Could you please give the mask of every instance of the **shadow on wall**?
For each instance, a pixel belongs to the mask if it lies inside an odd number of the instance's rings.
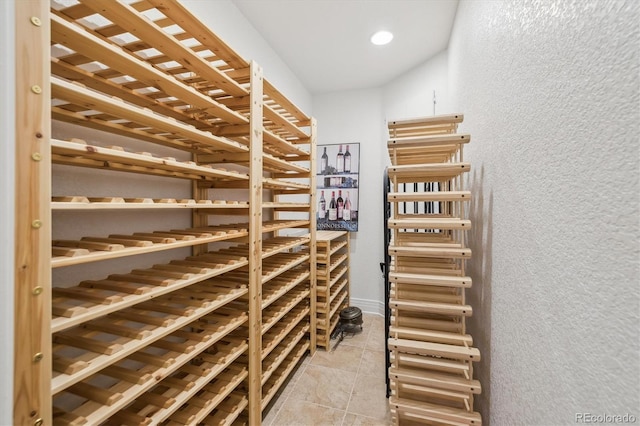
[[[467,273],[472,279],[472,287],[467,292],[465,301],[473,307],[473,316],[467,320],[468,332],[472,335],[475,347],[479,349],[481,354],[481,361],[474,365],[476,379],[480,380],[482,388],[481,394],[476,396],[474,409],[482,415],[483,425],[490,425],[491,373],[491,316],[492,294],[491,280],[492,274],[492,244],[493,222],[493,191],[486,197],[483,186],[484,174],[484,166],[481,166],[479,174],[475,169],[468,185],[472,194],[469,217],[472,222],[472,229],[468,236],[468,245],[472,252],[472,257],[468,264]]]

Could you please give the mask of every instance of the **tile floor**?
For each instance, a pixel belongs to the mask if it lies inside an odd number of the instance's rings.
[[[351,337],[347,337],[333,350],[329,352],[319,348],[313,356],[307,356],[280,391],[263,419],[263,426],[298,426],[317,425],[338,426],[343,425],[354,426],[358,425],[381,426],[390,424],[390,415],[385,384],[384,321],[383,317],[370,314],[363,314],[363,332]]]

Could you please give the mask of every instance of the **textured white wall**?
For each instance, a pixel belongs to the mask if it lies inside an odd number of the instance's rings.
[[[473,164],[469,182],[475,197],[471,217],[476,228],[472,236],[473,259],[470,263],[475,284],[471,296],[474,312],[471,330],[484,356],[478,370],[483,383],[483,395],[477,400],[485,418],[493,425],[552,425],[576,423],[576,413],[615,414],[633,413],[640,420],[639,295],[639,108],[638,25],[640,1],[480,1],[460,2],[449,50],[449,62],[451,106],[466,115],[461,130],[472,133],[472,141],[465,155]]]
[[[0,415],[0,425],[10,425],[12,421],[13,391],[13,336],[14,314],[13,305],[14,295],[13,288],[14,276],[13,272],[14,252],[14,214],[13,203],[7,201],[15,198],[15,169],[14,165],[15,153],[14,143],[8,143],[15,140],[15,95],[14,84],[2,84],[0,91],[0,198],[5,201],[0,224],[0,341],[5,349],[0,350]],[[14,1],[0,1],[0,26],[3,30],[3,37],[0,37],[0,50],[4,59],[0,63],[0,81],[7,82],[15,81],[15,70]]]
[[[403,119],[421,116],[428,116],[433,115],[434,108],[433,99],[434,90],[436,95],[435,113],[439,115],[451,112],[450,101],[448,94],[448,51],[445,50],[432,58],[428,61],[423,63],[394,80],[383,87],[383,107],[386,120]],[[386,150],[386,138],[383,142],[383,149]]]
[[[383,258],[382,174],[380,166],[386,153],[379,148],[379,142],[383,137],[384,121],[382,111],[382,98],[380,89],[371,89],[322,94],[313,97],[313,112],[318,121],[318,144],[360,143],[359,226],[358,232],[351,233],[351,293],[352,303],[367,312],[381,312],[384,295],[384,282],[379,266]]]

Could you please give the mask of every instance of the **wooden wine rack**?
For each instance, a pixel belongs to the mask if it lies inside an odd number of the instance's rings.
[[[473,363],[480,360],[480,353],[473,345],[473,339],[466,331],[465,318],[472,315],[472,307],[465,302],[465,289],[471,287],[473,281],[465,273],[465,262],[472,254],[465,244],[465,232],[471,228],[471,222],[465,218],[466,205],[471,199],[470,191],[463,190],[463,175],[470,170],[470,164],[463,161],[463,146],[470,141],[470,135],[456,133],[463,116],[458,114],[389,122],[388,150],[392,165],[388,169],[391,191],[386,195],[392,210],[387,225],[392,237],[387,251],[391,259],[389,277],[390,284],[389,305],[391,312],[388,346],[390,351],[389,377],[391,390],[390,407],[395,425],[414,424],[481,425],[481,415],[473,410],[473,397],[481,391],[481,384],[473,378]]]
[[[325,348],[328,352],[331,348],[331,334],[338,324],[340,311],[349,306],[350,289],[350,269],[349,260],[350,246],[349,233],[345,231],[316,231],[316,238],[317,252],[316,256],[317,266],[317,297],[316,301],[317,345]]]
[[[260,424],[263,411],[304,355],[315,350],[315,191],[310,178],[315,175],[315,120],[305,114],[264,78],[261,67],[240,57],[176,0],[82,0],[71,6],[39,1],[16,3],[17,15],[31,26],[16,33],[17,50],[27,52],[16,66],[31,70],[18,83],[38,97],[21,96],[16,106],[25,118],[23,138],[36,140],[17,149],[17,168],[28,172],[17,179],[22,189],[16,203],[30,221],[18,223],[27,244],[18,241],[17,253],[26,253],[28,260],[16,278],[16,323],[15,424],[72,425],[133,425]],[[67,214],[84,224],[100,213],[109,219],[82,236],[61,234],[59,223]],[[175,197],[168,189],[162,197],[148,195],[150,180],[139,183],[138,176],[163,182],[186,182],[190,197]],[[114,175],[127,176],[127,192],[97,194],[90,181]],[[127,271],[118,266],[101,278],[81,276],[88,270],[71,268],[116,259],[127,261]],[[150,231],[118,222],[120,216],[142,219],[164,215],[166,227]],[[56,180],[82,172],[89,179],[74,186],[80,194],[56,194]],[[170,225],[177,214],[187,215],[190,226]],[[61,125],[67,136],[51,135],[51,119]],[[143,259],[152,252],[170,260],[151,263]],[[65,275],[51,274],[66,268],[73,270]],[[79,276],[74,283],[58,277]]]

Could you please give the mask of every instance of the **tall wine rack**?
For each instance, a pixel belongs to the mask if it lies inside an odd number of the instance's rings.
[[[36,207],[25,212],[25,238],[16,239],[19,251],[30,255],[17,279],[16,318],[14,424],[123,425],[260,424],[262,413],[299,362],[315,348],[315,191],[310,178],[315,175],[315,122],[270,83],[257,63],[243,59],[177,0],[82,0],[71,2],[15,2],[21,28],[15,37],[26,78],[18,81],[20,120],[31,121],[20,141],[16,169],[31,171],[17,179],[22,189],[15,204]]]
[[[473,364],[480,360],[480,352],[474,347],[472,338],[466,331],[465,319],[472,314],[472,307],[465,302],[465,290],[473,284],[465,272],[465,263],[471,256],[471,250],[465,246],[465,234],[471,227],[471,222],[464,217],[472,194],[463,188],[463,175],[470,171],[470,164],[463,161],[463,146],[470,141],[470,134],[457,134],[457,127],[464,117],[460,114],[388,122],[389,137],[388,148],[391,164],[387,171],[390,184],[387,199],[391,206],[387,226],[391,235],[388,251],[390,258],[388,303],[390,310],[388,333],[390,396],[389,400],[394,425],[424,424],[481,425],[481,416],[473,410],[473,397],[481,391],[480,383],[473,379]]]

